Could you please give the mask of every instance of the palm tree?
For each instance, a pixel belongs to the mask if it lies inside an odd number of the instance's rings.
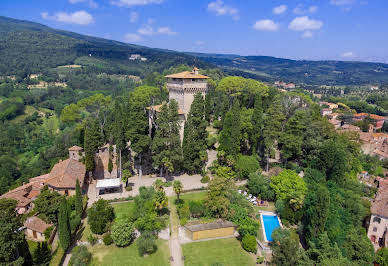
[[[173,183],[173,189],[177,196],[178,201],[179,199],[180,193],[181,193],[183,189],[183,186],[181,182],[182,181],[176,180]]]
[[[157,179],[153,184],[154,187],[156,191],[164,190],[163,189],[164,184],[163,181],[161,179]]]

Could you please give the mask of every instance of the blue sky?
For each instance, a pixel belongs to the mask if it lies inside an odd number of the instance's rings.
[[[354,60],[388,62],[388,1],[383,0],[215,0],[48,0],[0,0],[0,15],[42,23],[55,28],[153,47],[164,48],[181,51],[190,51],[214,53],[229,53],[245,55],[265,55],[296,59],[312,59],[316,60],[327,59]]]

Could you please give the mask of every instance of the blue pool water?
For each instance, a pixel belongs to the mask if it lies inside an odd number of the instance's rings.
[[[262,215],[266,237],[268,241],[272,241],[272,233],[276,228],[280,227],[280,224],[277,216],[269,215]]]

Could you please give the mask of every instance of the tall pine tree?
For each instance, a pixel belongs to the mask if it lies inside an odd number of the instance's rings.
[[[241,133],[240,122],[240,106],[239,101],[235,98],[232,108],[232,110],[227,113],[225,117],[222,130],[220,134],[220,138],[219,140],[220,144],[219,149],[225,152],[226,156],[230,155],[235,157],[240,151],[240,137]]]
[[[163,104],[160,111],[157,115],[156,122],[157,127],[156,131],[155,136],[152,143],[152,158],[154,167],[160,168],[160,174],[163,175],[163,169],[170,173],[177,171],[180,169],[182,161],[182,150],[179,132],[181,127],[179,118],[178,109],[178,105],[175,100],[171,100],[169,104]]]
[[[200,173],[206,161],[200,156],[205,153],[206,153],[207,139],[208,134],[206,130],[207,123],[205,119],[204,105],[204,101],[202,95],[198,92],[194,97],[185,125],[184,129],[183,148],[183,156],[184,158],[183,165],[185,169],[188,173]]]
[[[269,170],[269,160],[272,153],[276,147],[275,146],[279,138],[282,128],[282,124],[285,118],[283,112],[282,103],[281,105],[280,95],[275,96],[274,100],[268,109],[266,118],[264,121],[263,135],[265,148],[266,172]]]
[[[63,198],[60,207],[58,220],[58,224],[59,240],[62,248],[65,250],[70,246],[71,238],[71,233],[69,219],[69,215],[67,203],[66,198]]]
[[[254,109],[252,117],[253,133],[251,137],[252,154],[257,153],[260,147],[260,143],[262,139],[263,119],[263,107],[262,98],[260,94],[256,94],[255,99],[254,105]]]

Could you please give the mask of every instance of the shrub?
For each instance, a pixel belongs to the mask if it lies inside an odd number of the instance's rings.
[[[257,245],[256,238],[254,236],[247,234],[249,235],[245,235],[242,240],[242,246],[245,250],[249,252],[256,253],[257,249]]]
[[[168,182],[164,182],[163,186],[166,187],[171,187],[172,185],[172,181],[166,181]]]
[[[125,189],[127,191],[132,191],[132,186],[126,186]]]
[[[177,211],[178,209],[178,214],[180,219],[189,219],[190,217],[190,211],[189,204],[186,202],[182,204],[177,206],[178,207]]]
[[[114,223],[112,227],[111,236],[116,246],[122,247],[125,246],[129,245],[134,239],[135,238],[133,225],[132,224],[128,219],[124,219]]]
[[[51,227],[46,228],[44,232],[45,239],[48,241],[50,237],[53,230],[54,230],[54,226],[49,226]]]
[[[215,120],[213,123],[213,127],[217,129],[221,129],[222,128],[222,124],[221,120]]]
[[[144,254],[150,254],[154,253],[157,249],[157,246],[155,242],[155,236],[149,232],[144,232],[139,238],[137,242],[139,255],[142,256],[144,256]]]
[[[256,262],[258,264],[262,264],[264,261],[264,257],[262,256],[258,256]]]
[[[71,266],[82,266],[89,265],[92,257],[92,255],[84,245],[81,245],[74,248],[72,254],[69,264]]]
[[[110,233],[106,233],[103,238],[103,243],[106,245],[111,245],[113,242],[113,240]]]
[[[235,168],[237,172],[240,179],[247,179],[249,176],[249,174],[257,172],[260,169],[258,160],[257,160],[256,156],[239,155],[237,159],[235,166]]]
[[[95,243],[96,245],[97,239],[97,238],[92,235],[94,234],[89,234],[87,237],[88,242],[93,246]]]
[[[238,231],[241,237],[243,238],[247,235],[256,236],[259,228],[259,223],[251,218],[247,218],[240,222],[239,226]]]
[[[208,183],[210,179],[208,175],[206,175],[202,177],[200,181],[202,183]]]
[[[189,202],[189,206],[190,212],[192,217],[197,218],[202,217],[204,214],[205,207],[202,201],[191,201]]]
[[[215,148],[215,144],[216,144],[218,140],[216,135],[209,135],[207,139],[207,145],[209,149],[213,149]]]
[[[94,203],[88,211],[88,222],[90,226],[91,231],[96,234],[102,234],[106,232],[107,231],[108,225],[114,218],[114,212],[113,207],[109,205],[108,201],[101,199],[98,200],[98,201]]]

